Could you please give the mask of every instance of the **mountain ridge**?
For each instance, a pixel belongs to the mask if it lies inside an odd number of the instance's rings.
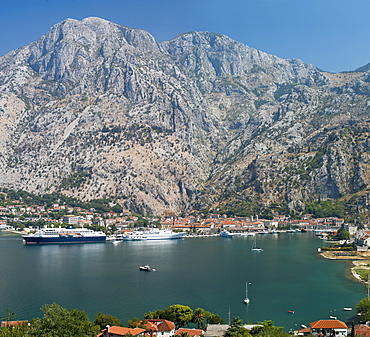
[[[55,25],[43,37],[32,43],[0,57],[0,149],[0,187],[19,188],[39,194],[56,191],[86,200],[103,197],[114,197],[121,205],[143,213],[170,214],[215,207],[238,200],[268,208],[279,200],[295,212],[304,211],[305,203],[313,200],[331,198],[336,199],[356,193],[367,196],[369,179],[369,155],[367,126],[369,109],[369,74],[325,74],[297,59],[285,60],[254,49],[223,35],[209,32],[187,32],[167,41],[156,43],[154,37],[148,32],[118,25],[100,18],[88,18],[81,20],[67,19]],[[72,182],[75,176],[83,176],[78,186]]]

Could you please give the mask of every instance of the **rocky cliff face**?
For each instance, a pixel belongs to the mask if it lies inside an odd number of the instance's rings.
[[[319,198],[338,198],[353,194],[366,195],[369,183],[369,120],[370,98],[369,73],[325,74],[299,60],[285,60],[248,47],[225,36],[208,32],[192,32],[183,34],[169,41],[159,43],[147,32],[122,26],[97,18],[88,18],[81,21],[68,19],[52,27],[48,33],[33,43],[0,57],[0,186],[23,189],[39,194],[57,191],[86,200],[110,196],[115,198],[124,206],[140,212],[149,212],[162,215],[210,207],[237,199],[268,205],[283,201],[292,209],[303,210],[305,202]]]

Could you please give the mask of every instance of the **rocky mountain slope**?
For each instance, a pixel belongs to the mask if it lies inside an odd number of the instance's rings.
[[[125,207],[141,212],[163,215],[217,207],[237,200],[266,207],[282,202],[292,210],[303,211],[306,202],[319,199],[352,197],[357,200],[367,200],[370,174],[369,142],[370,72],[330,74],[320,72],[316,67],[295,59],[287,60],[256,50],[222,35],[208,32],[190,32],[158,44],[148,32],[118,25],[98,18],[87,18],[81,21],[68,19],[53,26],[48,33],[35,42],[0,57],[0,186],[41,194],[56,191],[86,200],[111,196]]]

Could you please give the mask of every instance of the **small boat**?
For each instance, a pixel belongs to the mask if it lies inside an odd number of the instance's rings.
[[[146,266],[141,266],[140,265],[139,270],[146,271],[151,271],[152,270],[150,266],[148,265],[144,265]]]
[[[335,316],[329,316],[331,320],[332,319],[337,319],[337,317]]]
[[[308,327],[306,325],[302,324],[301,323],[301,327],[306,329]]]
[[[352,311],[352,308],[350,307],[344,307],[343,310],[346,311]]]
[[[294,312],[295,311],[291,310],[286,311],[291,314],[294,314]]]
[[[250,300],[248,296],[248,282],[246,282],[246,296],[244,300],[245,305],[246,304],[249,304],[250,302]]]
[[[263,251],[263,249],[258,247],[257,248],[256,241],[256,236],[254,242],[254,243],[252,247],[251,251],[255,252],[259,252]]]

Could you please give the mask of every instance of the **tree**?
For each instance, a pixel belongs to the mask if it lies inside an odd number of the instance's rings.
[[[144,316],[145,319],[164,319],[165,317],[164,310],[156,310],[154,311],[145,313]]]
[[[249,329],[244,328],[242,320],[238,317],[233,317],[232,321],[229,328],[226,331],[225,336],[228,337],[249,337],[251,336],[248,330]]]
[[[337,233],[336,237],[340,240],[346,240],[350,239],[350,233],[346,230],[344,228],[340,228]]]
[[[123,326],[122,322],[116,317],[108,314],[109,315],[107,315],[100,312],[95,316],[95,319],[94,324],[99,326],[101,330],[105,329],[107,325],[112,326]]]
[[[361,320],[364,321],[369,321],[370,319],[370,298],[368,297],[361,299],[360,301],[356,306],[357,310],[361,317]]]
[[[273,321],[269,320],[266,320],[262,322],[258,322],[259,326],[256,327],[252,329],[250,333],[253,335],[256,335],[260,337],[287,337],[291,335],[289,334],[284,332],[282,327],[278,327],[273,325]]]
[[[9,323],[4,326],[5,327],[0,327],[0,337],[6,336],[19,337],[23,337],[27,335],[29,328],[28,322],[25,321],[20,324],[14,325],[13,325]],[[0,316],[0,321],[2,321],[9,322],[14,320],[16,316],[15,315],[15,314],[8,311],[7,317],[5,318],[1,318]]]
[[[192,320],[193,323],[197,324],[197,327],[200,328],[203,324],[206,318],[207,314],[207,313],[204,309],[200,308],[198,308],[194,310]]]
[[[164,318],[174,322],[177,327],[182,327],[191,322],[193,315],[192,309],[188,306],[180,305],[174,305],[170,306],[164,310]]]
[[[223,320],[218,314],[214,314],[209,312],[207,312],[207,323],[210,324],[223,324],[224,321]]]
[[[350,337],[355,337],[355,332],[354,323],[352,320],[351,324],[351,328]]]
[[[134,319],[128,321],[128,326],[131,328],[139,328],[146,329],[145,323],[146,325],[147,321],[146,319],[142,320],[140,320],[136,317],[132,318]]]
[[[84,311],[81,311],[77,309],[66,309],[55,303],[51,304],[44,304],[41,310],[45,313],[42,319],[37,318],[32,320],[31,323],[30,335],[40,337],[94,337],[99,333],[99,329],[90,321]]]

